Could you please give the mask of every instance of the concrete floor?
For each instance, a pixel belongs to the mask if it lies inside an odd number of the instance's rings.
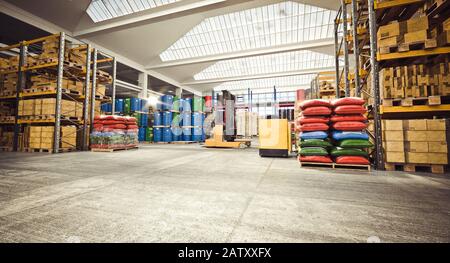
[[[108,153],[72,153],[52,155],[13,153],[0,152],[0,242],[365,242],[378,239],[382,242],[450,242],[450,175],[411,174],[400,172],[373,172],[300,168],[294,159],[260,158],[256,149],[231,150],[202,148],[197,145],[146,145],[135,151]]]

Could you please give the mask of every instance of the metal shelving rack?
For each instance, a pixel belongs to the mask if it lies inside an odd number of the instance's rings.
[[[93,123],[93,119],[95,115],[95,86],[97,79],[93,77],[92,72],[97,72],[97,63],[113,61],[116,66],[115,58],[111,58],[101,61],[97,60],[98,51],[89,45],[68,36],[63,32],[56,34],[41,38],[28,41],[22,41],[21,43],[1,48],[0,51],[4,51],[16,49],[20,49],[19,58],[19,64],[17,70],[2,72],[0,74],[18,73],[18,78],[16,89],[16,96],[0,97],[0,100],[11,100],[15,101],[15,111],[13,151],[17,151],[19,147],[19,134],[22,129],[22,125],[31,125],[35,124],[50,125],[54,125],[53,148],[53,153],[59,153],[60,149],[59,145],[61,138],[60,129],[61,125],[75,125],[82,134],[80,150],[88,150],[89,144],[88,140],[89,130],[89,124]],[[47,98],[49,97],[56,98],[54,119],[42,120],[29,120],[19,119],[19,113],[18,109],[19,101],[26,98]],[[56,91],[42,92],[24,93],[25,77],[28,75],[37,72],[49,72],[56,76]],[[33,53],[33,49],[40,50],[38,43],[55,37],[58,38],[58,50],[57,59],[49,61],[48,63],[30,66],[26,64],[28,55]],[[84,51],[86,54],[85,68],[77,73],[71,72],[72,65],[65,60],[65,53],[69,47],[67,47],[68,39],[80,51]],[[63,98],[83,103],[83,116],[81,122],[74,121],[66,118],[62,119],[61,104]],[[63,90],[63,80],[64,76],[84,82],[83,91],[84,95],[79,95],[68,93]],[[113,75],[113,94],[115,94],[115,75]],[[90,89],[91,82],[94,88]]]

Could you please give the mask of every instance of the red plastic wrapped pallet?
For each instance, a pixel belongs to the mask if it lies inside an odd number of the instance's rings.
[[[360,156],[340,156],[336,158],[335,162],[338,164],[353,164],[368,165],[370,164],[369,160],[367,158]]]
[[[335,130],[344,131],[360,131],[365,129],[366,127],[367,129],[367,124],[359,121],[344,121],[340,122],[337,122],[332,125],[332,126]]]

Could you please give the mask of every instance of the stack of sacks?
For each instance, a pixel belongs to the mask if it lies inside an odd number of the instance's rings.
[[[366,165],[370,164],[367,151],[364,150],[373,146],[369,139],[369,135],[364,131],[367,127],[367,117],[363,115],[368,111],[364,106],[365,102],[362,98],[350,97],[335,100],[331,103],[334,108],[334,114],[331,118],[332,126],[333,129],[332,136],[336,147],[331,151],[331,155],[335,158],[335,164],[357,164]]]
[[[94,122],[94,128],[91,134],[90,138],[91,144],[91,148],[95,148],[112,149],[117,148],[132,147],[138,145],[138,128],[136,118],[132,117],[126,117],[111,115],[101,115],[95,117]]]
[[[333,145],[328,141],[329,117],[331,113],[331,105],[329,101],[325,100],[307,100],[300,105],[301,113],[296,122],[296,128],[300,133],[299,137],[300,139],[300,145],[299,160],[302,162],[332,163],[328,150]]]

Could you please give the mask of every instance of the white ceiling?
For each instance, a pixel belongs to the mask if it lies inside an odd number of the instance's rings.
[[[63,28],[74,34],[87,39],[143,66],[160,64],[162,62],[159,55],[194,27],[207,18],[256,7],[282,2],[278,0],[257,0],[253,1],[231,0],[227,1],[217,0],[205,0],[199,1],[185,0],[98,23],[94,23],[85,12],[91,0],[41,0],[37,1],[23,0],[5,0],[8,2],[32,14],[42,18]],[[194,75],[214,64],[216,62],[205,62],[192,64],[152,69],[154,71],[182,83],[193,80]],[[337,10],[340,1],[334,0],[299,0],[294,2],[304,3],[332,10]],[[207,84],[189,86],[202,92],[209,90],[222,83],[211,83]],[[311,50],[331,55],[335,52],[332,47],[311,48]],[[186,10],[181,9],[187,5],[199,5],[199,7]],[[149,19],[141,19],[146,16]],[[201,3],[206,6],[201,7]],[[212,3],[207,5],[208,1]]]

